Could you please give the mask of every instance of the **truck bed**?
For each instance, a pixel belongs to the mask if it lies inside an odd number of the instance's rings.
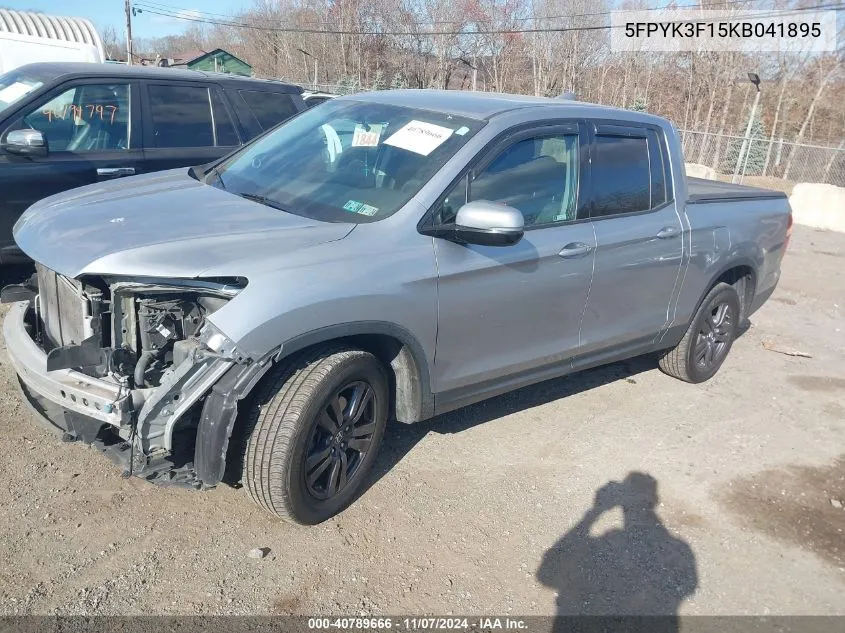
[[[737,200],[758,200],[787,198],[786,194],[780,191],[772,190],[725,182],[699,178],[687,177],[688,196],[687,204],[699,204]]]

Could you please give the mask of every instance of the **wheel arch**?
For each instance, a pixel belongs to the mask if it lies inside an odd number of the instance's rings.
[[[734,287],[740,299],[740,320],[744,321],[747,317],[755,295],[758,276],[757,265],[749,258],[743,257],[732,260],[724,266],[713,276],[696,304],[695,314],[706,296],[718,283],[726,283]]]
[[[206,486],[213,486],[221,481],[225,472],[228,449],[238,415],[238,403],[249,395],[264,376],[273,366],[291,359],[299,353],[318,345],[329,343],[343,344],[370,352],[384,364],[389,376],[392,399],[390,414],[400,422],[411,423],[432,417],[434,410],[434,398],[431,391],[428,360],[421,344],[410,332],[400,326],[388,322],[367,321],[334,325],[305,333],[286,342],[259,361],[248,365],[235,365],[213,386],[204,403],[197,432],[194,465],[197,477]]]
[[[431,389],[428,359],[422,346],[413,334],[404,328],[390,322],[372,321],[363,321],[335,325],[308,332],[285,343],[273,361],[280,362],[296,353],[313,346],[330,342],[344,343],[371,353],[385,364],[391,379],[391,392],[395,398],[391,413],[398,422],[411,423],[427,419],[433,415],[434,401]]]
[[[680,341],[707,295],[719,283],[724,282],[734,287],[738,292],[740,299],[741,323],[747,318],[755,295],[758,276],[758,268],[752,258],[746,256],[732,257],[722,265],[714,269],[706,284],[702,285],[702,290],[696,299],[693,309],[689,314],[690,321],[674,322],[657,344],[658,349],[664,349],[672,347]]]

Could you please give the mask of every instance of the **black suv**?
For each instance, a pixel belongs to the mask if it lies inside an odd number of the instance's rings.
[[[75,187],[128,175],[209,163],[305,108],[299,87],[277,82],[193,71],[108,64],[74,63],[38,63],[24,66],[0,76],[0,263],[27,261],[12,240],[12,227],[24,210],[37,200]]]

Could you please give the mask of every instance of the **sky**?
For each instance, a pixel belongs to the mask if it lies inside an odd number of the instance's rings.
[[[87,18],[100,30],[107,26],[112,26],[122,34],[125,28],[124,0],[87,0],[82,3],[72,3],[67,0],[0,0],[0,8],[43,12],[48,14]],[[133,18],[133,38],[149,38],[181,33],[193,23],[188,21],[155,15],[141,13]],[[187,15],[196,10],[226,15],[230,15],[252,4],[251,0],[156,0],[157,5],[172,7],[171,11],[175,13],[181,10]]]

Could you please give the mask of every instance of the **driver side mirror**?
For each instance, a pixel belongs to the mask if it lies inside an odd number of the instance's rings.
[[[42,132],[34,129],[26,129],[22,130],[15,130],[8,133],[5,140],[0,147],[8,153],[24,156],[46,157],[48,154],[48,144]]]
[[[518,243],[524,235],[524,218],[519,210],[506,205],[484,200],[479,200],[464,204],[458,210],[453,224],[443,225],[431,229],[428,233],[434,236],[462,243],[490,246],[508,246]]]

